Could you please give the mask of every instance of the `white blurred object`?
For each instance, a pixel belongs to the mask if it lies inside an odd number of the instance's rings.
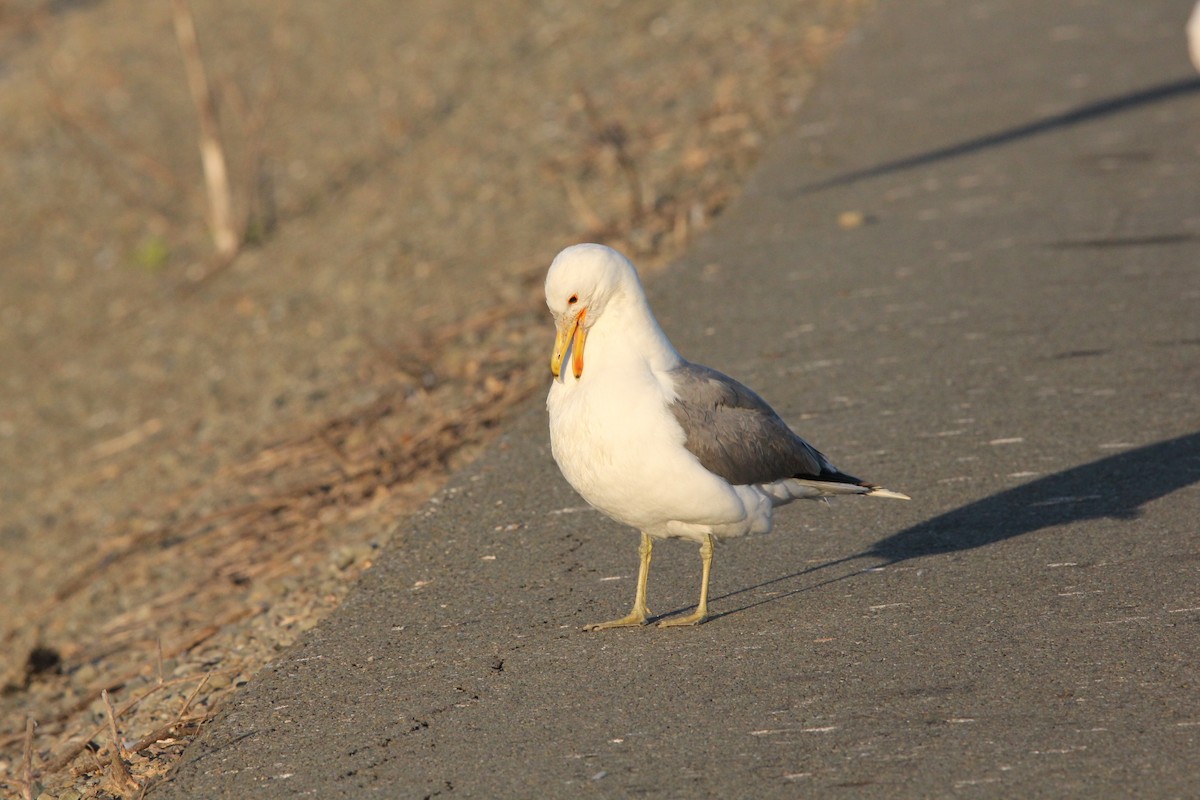
[[[1194,8],[1186,28],[1189,46],[1189,54],[1192,62],[1196,69],[1200,72],[1200,2]]]

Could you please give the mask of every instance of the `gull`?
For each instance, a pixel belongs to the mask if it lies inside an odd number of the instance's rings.
[[[752,390],[718,371],[686,361],[671,344],[652,313],[634,266],[616,250],[593,243],[568,247],[553,259],[545,283],[546,300],[557,330],[550,365],[554,378],[547,398],[552,454],[566,480],[589,504],[615,520],[641,531],[640,561],[634,606],[626,617],[585,627],[589,630],[646,625],[651,620],[645,595],[654,540],[677,537],[699,543],[702,562],[700,597],[694,614],[660,621],[660,627],[697,625],[708,619],[708,595],[714,540],[769,532],[774,507],[799,499],[822,499],[838,495],[859,495],[908,500],[906,496],[844,473],[794,431]]]

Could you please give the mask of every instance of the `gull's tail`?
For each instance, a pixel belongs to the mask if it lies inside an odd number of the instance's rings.
[[[874,485],[868,485],[869,487],[865,494],[866,496],[870,496],[902,500],[908,500],[912,499],[908,495],[890,490],[880,486]]]
[[[786,482],[792,498],[820,499],[840,495],[860,495],[903,500],[911,500],[909,496],[860,479],[834,469],[826,469],[819,476],[809,477],[796,477]]]

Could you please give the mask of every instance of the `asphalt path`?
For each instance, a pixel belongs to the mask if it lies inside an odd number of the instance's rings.
[[[1200,792],[1200,84],[1187,60],[1182,28],[1191,4],[1182,0],[914,0],[882,4],[835,60],[789,136],[774,146],[744,196],[682,260],[650,281],[651,302],[681,352],[748,382],[843,469],[913,496],[910,503],[854,498],[782,508],[772,535],[723,543],[715,553],[710,622],[697,628],[581,632],[582,625],[626,613],[635,588],[637,534],[585,509],[553,465],[540,397],[491,450],[422,512],[337,612],[253,681],[189,751],[174,780],[152,793],[153,798],[432,797],[1196,797]],[[684,611],[696,600],[700,563],[694,545],[669,541],[656,549],[648,602],[659,615]]]

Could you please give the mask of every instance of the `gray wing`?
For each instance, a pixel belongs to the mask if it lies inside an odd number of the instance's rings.
[[[790,478],[801,478],[859,484],[863,482],[836,469],[825,456],[792,431],[765,401],[743,384],[711,368],[685,362],[669,372],[677,397],[670,410],[685,432],[687,448],[705,468],[734,485],[762,484]]]

